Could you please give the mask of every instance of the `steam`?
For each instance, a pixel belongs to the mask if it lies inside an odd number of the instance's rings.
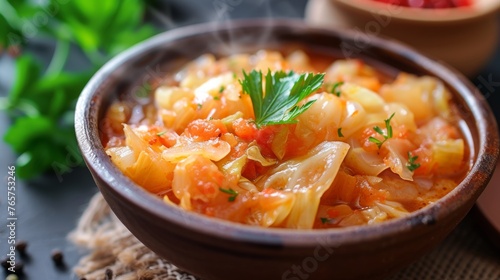
[[[301,7],[293,6],[296,1],[238,0],[213,0],[202,5],[194,6],[195,1],[175,1],[166,7],[158,7],[148,6],[147,11],[156,25],[161,27],[166,31],[193,24],[206,22],[213,30],[223,30],[219,32],[213,32],[211,38],[205,42],[209,53],[213,53],[217,57],[223,57],[241,53],[254,53],[262,49],[266,49],[273,45],[277,45],[278,41],[273,36],[272,28],[259,29],[259,33],[255,32],[246,33],[232,28],[235,20],[240,19],[258,18],[261,22],[271,21],[275,18],[293,15],[298,16],[302,15]],[[167,72],[162,66],[162,56],[160,52],[157,57],[151,59],[150,65],[141,65],[140,72],[147,73],[138,81],[135,77],[135,82],[131,89],[133,99],[140,104],[147,103],[149,94],[152,88],[150,84],[151,80],[162,81],[170,74],[181,70],[182,66],[194,59],[192,50],[180,48],[175,50],[179,57],[179,61],[171,61]],[[207,53],[198,53],[198,58]]]
[[[205,22],[214,28],[221,28],[227,30],[219,33],[213,33],[212,39],[205,43],[213,50],[217,50],[217,55],[224,56],[247,52],[254,52],[260,49],[263,49],[277,42],[273,37],[271,28],[264,30],[256,38],[255,33],[249,34],[245,34],[232,30],[233,20],[255,18],[257,18],[262,21],[268,21],[285,16],[293,16],[298,17],[302,16],[303,9],[296,1],[238,0],[212,0],[209,5],[205,4],[201,6],[193,7],[188,7],[187,2],[182,8],[191,13],[188,20],[175,22],[174,18],[174,10],[169,9],[165,12],[149,6],[148,10],[159,23],[167,30],[194,23],[201,23]],[[196,17],[195,22],[191,19]],[[183,5],[177,2],[176,5]]]

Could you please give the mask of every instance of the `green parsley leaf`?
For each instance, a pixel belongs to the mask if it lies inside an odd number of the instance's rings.
[[[384,121],[385,123],[385,124],[387,131],[387,138],[392,138],[393,136],[393,129],[390,123],[391,119],[394,117],[395,113],[393,113],[389,118]]]
[[[386,140],[382,141],[374,137],[369,137],[369,141],[376,144],[380,150],[381,145],[385,142],[385,141]]]
[[[344,83],[345,82],[338,82],[334,83],[329,91],[331,93],[339,97],[340,97],[341,93],[340,88]]]
[[[16,73],[13,87],[10,92],[8,96],[9,102],[9,107],[14,107],[18,105],[22,96],[30,93],[30,87],[32,87],[33,82],[40,78],[41,74],[40,73],[41,66],[37,63],[33,57],[26,55],[24,55],[17,58],[16,63]]]
[[[23,43],[24,39],[22,36],[21,32],[14,28],[11,24],[5,17],[4,15],[0,13],[0,46],[2,49],[8,47],[12,45],[19,45],[22,41]]]
[[[414,171],[420,167],[420,163],[418,163],[414,162],[418,159],[418,156],[412,156],[411,152],[408,152],[408,162],[406,166],[409,170],[413,172]]]
[[[159,132],[155,135],[160,136],[161,136],[165,134],[166,133],[168,132],[166,130],[164,131]]]
[[[377,126],[373,127],[374,131],[384,137],[384,140],[382,141],[374,137],[369,137],[369,141],[376,144],[378,146],[379,150],[383,144],[389,139],[393,137],[393,129],[390,123],[395,114],[394,112],[388,119],[384,120],[386,128],[387,134],[384,134],[384,132],[381,128]]]
[[[16,170],[20,178],[24,179],[31,178],[42,173],[50,169],[54,169],[55,165],[66,166],[66,172],[83,163],[79,153],[73,125],[68,123],[56,123],[51,119],[45,116],[26,116],[17,118],[4,135],[4,141],[11,146],[14,151],[19,154],[16,164]],[[71,151],[72,162],[68,164],[68,157]],[[62,170],[58,168],[58,176]]]
[[[59,29],[70,39],[78,44],[94,63],[103,63],[108,59],[108,55],[112,56],[141,41],[155,34],[156,30],[151,25],[143,23],[143,17],[146,10],[146,4],[143,0],[118,1],[78,0],[72,0],[62,5],[58,5],[60,11],[53,16],[60,22]]]
[[[220,188],[218,189],[222,192],[230,195],[228,199],[229,202],[233,202],[235,200],[239,193],[236,191],[230,188],[228,189]]]
[[[344,137],[344,135],[342,133],[342,128],[338,128],[337,133],[338,133],[338,137]]]
[[[262,72],[254,70],[248,74],[243,70],[244,80],[240,81],[244,93],[249,94],[252,101],[255,118],[255,123],[258,128],[264,125],[285,124],[296,123],[296,117],[308,109],[314,102],[314,100],[299,106],[298,103],[322,86],[324,74],[317,74],[307,73],[299,75],[291,71],[287,73],[283,71],[277,71],[273,75],[269,69],[265,79],[265,93],[263,90]]]
[[[74,110],[78,96],[96,69],[100,68],[102,64],[115,54],[157,33],[156,29],[150,24],[144,23],[144,13],[146,9],[146,2],[141,0],[130,0],[125,4],[119,1],[77,0],[67,1],[63,5],[56,0],[39,1],[21,0],[0,0],[0,49],[10,46],[20,46],[31,43],[24,36],[22,27],[32,25],[40,15],[47,15],[46,21],[36,26],[36,32],[29,37],[46,37],[58,42],[49,66],[41,65],[38,58],[24,54],[16,59],[16,73],[13,85],[7,97],[0,97],[0,109],[6,111],[11,118],[13,124],[7,130],[3,139],[19,156],[16,162],[16,168],[20,178],[31,178],[51,169],[58,175],[69,171],[84,161],[73,160],[71,165],[67,164],[69,154],[74,154],[74,158],[80,157],[74,133]],[[71,46],[77,47],[85,53],[87,60],[77,72],[65,71],[66,62],[71,52]],[[149,93],[150,88],[145,86],[144,91]]]
[[[323,224],[327,224],[331,223],[333,219],[328,218],[324,217],[321,217],[320,219],[322,223]]]
[[[221,93],[225,90],[225,87],[222,85],[221,85],[218,92]]]
[[[378,134],[379,134],[384,136],[384,132],[383,131],[380,127],[376,126],[373,128]]]

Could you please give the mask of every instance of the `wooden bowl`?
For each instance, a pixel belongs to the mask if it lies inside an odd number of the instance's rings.
[[[374,279],[381,278],[413,262],[439,243],[465,216],[491,177],[499,154],[499,139],[495,120],[486,102],[476,89],[460,74],[397,43],[373,37],[368,46],[355,55],[392,74],[396,69],[420,75],[431,75],[440,78],[450,90],[469,128],[473,164],[469,173],[456,189],[435,203],[405,217],[374,225],[322,230],[299,230],[262,228],[228,222],[185,211],[177,207],[166,204],[158,198],[146,192],[121,173],[104,152],[99,136],[101,121],[110,102],[119,94],[126,94],[147,78],[155,75],[162,76],[185,62],[205,53],[214,53],[222,56],[233,52],[254,51],[263,48],[280,48],[284,46],[297,45],[339,56],[341,43],[353,44],[356,33],[310,27],[299,21],[286,20],[270,21],[256,20],[225,23],[221,25],[199,25],[176,29],[157,36],[117,56],[96,73],[82,93],[76,109],[76,133],[83,156],[99,188],[114,212],[132,233],[148,247],[177,266],[205,279]]]
[[[498,45],[500,30],[499,18],[497,13],[500,8],[500,1],[494,0],[475,0],[473,6],[462,8],[438,9],[421,9],[396,6],[370,0],[310,0],[306,13],[306,20],[312,24],[326,27],[355,29],[358,39],[357,45],[364,43],[365,34],[391,37],[401,41],[413,47],[432,58],[444,61],[471,78],[478,73],[491,57]]]

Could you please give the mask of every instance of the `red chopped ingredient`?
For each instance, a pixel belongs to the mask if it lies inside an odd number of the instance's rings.
[[[258,177],[258,176],[255,164],[257,164],[253,161],[249,161],[245,166],[242,172],[242,176],[250,180],[253,180]]]
[[[368,152],[377,152],[379,149],[377,145],[373,142],[369,140],[371,136],[381,141],[384,141],[383,136],[379,135],[372,127],[368,127],[363,130],[363,131],[358,139],[361,144],[363,149]]]
[[[423,175],[428,174],[432,171],[434,167],[434,163],[432,157],[432,152],[430,148],[431,147],[427,147],[423,146],[411,152],[412,155],[418,157],[418,162],[420,165],[414,172],[415,175]]]
[[[173,130],[169,130],[167,131],[161,132],[157,134],[158,137],[161,144],[168,148],[173,146],[176,144],[178,136]]]
[[[200,157],[193,163],[192,170],[192,179],[195,183],[198,191],[205,196],[213,196],[221,185],[223,184],[225,178],[224,174],[215,167],[215,165],[208,165],[209,160]]]
[[[218,137],[227,132],[227,130],[224,124],[221,120],[215,120],[197,119],[190,123],[186,129],[185,133],[192,138],[200,141],[204,141]]]
[[[246,141],[250,141],[254,140],[257,136],[257,129],[254,123],[253,123],[248,120],[240,118],[240,119],[235,120],[232,124],[234,131],[235,135],[236,135]]]
[[[275,135],[278,129],[278,127],[274,126],[267,126],[258,130],[256,138],[257,143],[261,149],[261,152],[263,156],[269,157],[273,157],[275,155],[272,151],[272,143]]]
[[[466,7],[472,5],[472,0],[374,0],[376,1],[386,3],[393,5],[397,5],[402,6],[415,8],[436,9],[449,8]]]
[[[340,216],[340,212],[337,210],[333,209],[329,209],[327,212],[329,218],[336,218]]]
[[[262,174],[266,173],[271,167],[265,167],[263,166],[259,163],[255,161],[248,161],[244,168],[242,172],[242,176],[246,178],[251,180],[255,180],[257,178]]]

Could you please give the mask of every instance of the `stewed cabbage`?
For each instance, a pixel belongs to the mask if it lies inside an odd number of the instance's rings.
[[[340,227],[371,224],[404,216],[437,200],[452,191],[468,168],[469,152],[458,125],[459,119],[446,86],[437,78],[400,73],[393,81],[360,60],[335,60],[326,69],[312,57],[302,51],[296,51],[287,55],[272,51],[260,51],[254,54],[240,54],[218,59],[208,53],[186,65],[183,69],[159,81],[150,81],[147,87],[152,92],[149,97],[125,95],[111,105],[101,126],[106,151],[115,165],[134,182],[168,203],[203,215],[256,226],[306,229]],[[285,109],[277,100],[290,100],[301,85],[306,95]],[[264,91],[255,95],[248,91]]]

